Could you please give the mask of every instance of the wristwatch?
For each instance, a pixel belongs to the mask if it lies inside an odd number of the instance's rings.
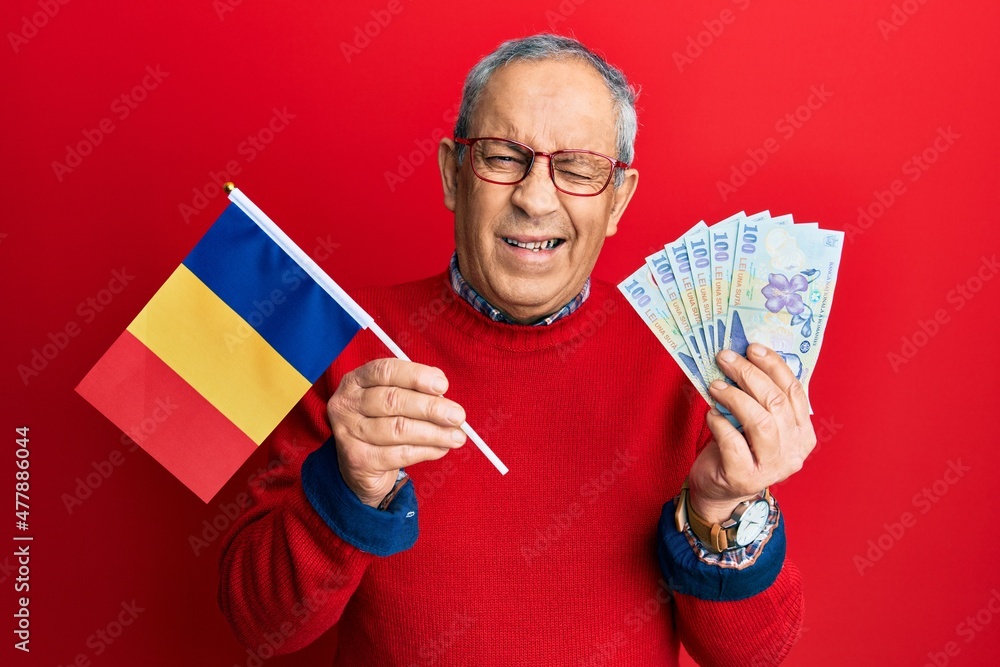
[[[389,493],[383,498],[377,508],[378,510],[383,511],[387,510],[393,500],[410,479],[408,475],[403,469],[399,469],[397,475],[397,479]]]
[[[686,479],[677,500],[675,512],[675,525],[681,533],[687,525],[707,550],[717,553],[747,546],[757,539],[766,526],[770,511],[772,501],[768,487],[763,492],[761,497],[741,502],[735,509],[729,519],[722,524],[716,523],[712,524],[695,512],[688,502],[688,482]]]

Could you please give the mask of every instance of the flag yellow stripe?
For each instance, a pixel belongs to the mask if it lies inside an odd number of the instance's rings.
[[[247,323],[187,268],[181,264],[127,328],[130,332],[256,443],[260,444],[309,388],[310,382],[291,365]]]

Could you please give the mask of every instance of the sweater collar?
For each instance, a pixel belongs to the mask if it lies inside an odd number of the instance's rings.
[[[518,324],[505,315],[502,311],[496,308],[478,293],[462,276],[458,267],[457,250],[451,257],[449,272],[451,285],[455,292],[471,305],[476,311],[487,316],[493,321],[511,324]],[[573,313],[586,301],[590,294],[591,280],[588,276],[580,293],[560,309],[546,317],[532,324],[531,326],[546,326]]]

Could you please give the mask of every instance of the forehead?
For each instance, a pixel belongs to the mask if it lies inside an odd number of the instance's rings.
[[[600,74],[588,63],[577,57],[536,61],[520,61],[502,67],[494,73],[484,88],[472,119],[473,136],[496,136],[518,140],[542,151],[550,151],[562,148],[585,148],[611,154],[615,152],[615,114],[612,95]]]

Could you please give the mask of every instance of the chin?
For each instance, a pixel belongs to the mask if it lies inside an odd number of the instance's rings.
[[[507,303],[513,307],[530,308],[535,308],[543,306],[549,301],[556,296],[556,291],[549,285],[549,281],[536,278],[522,278],[511,281],[505,293],[501,295]]]
[[[545,298],[538,290],[528,293],[522,292],[507,299],[503,300],[504,305],[496,305],[505,312],[518,319],[536,319],[546,316],[562,307],[565,303],[555,303],[559,300],[555,297]],[[564,300],[569,301],[572,297]]]

